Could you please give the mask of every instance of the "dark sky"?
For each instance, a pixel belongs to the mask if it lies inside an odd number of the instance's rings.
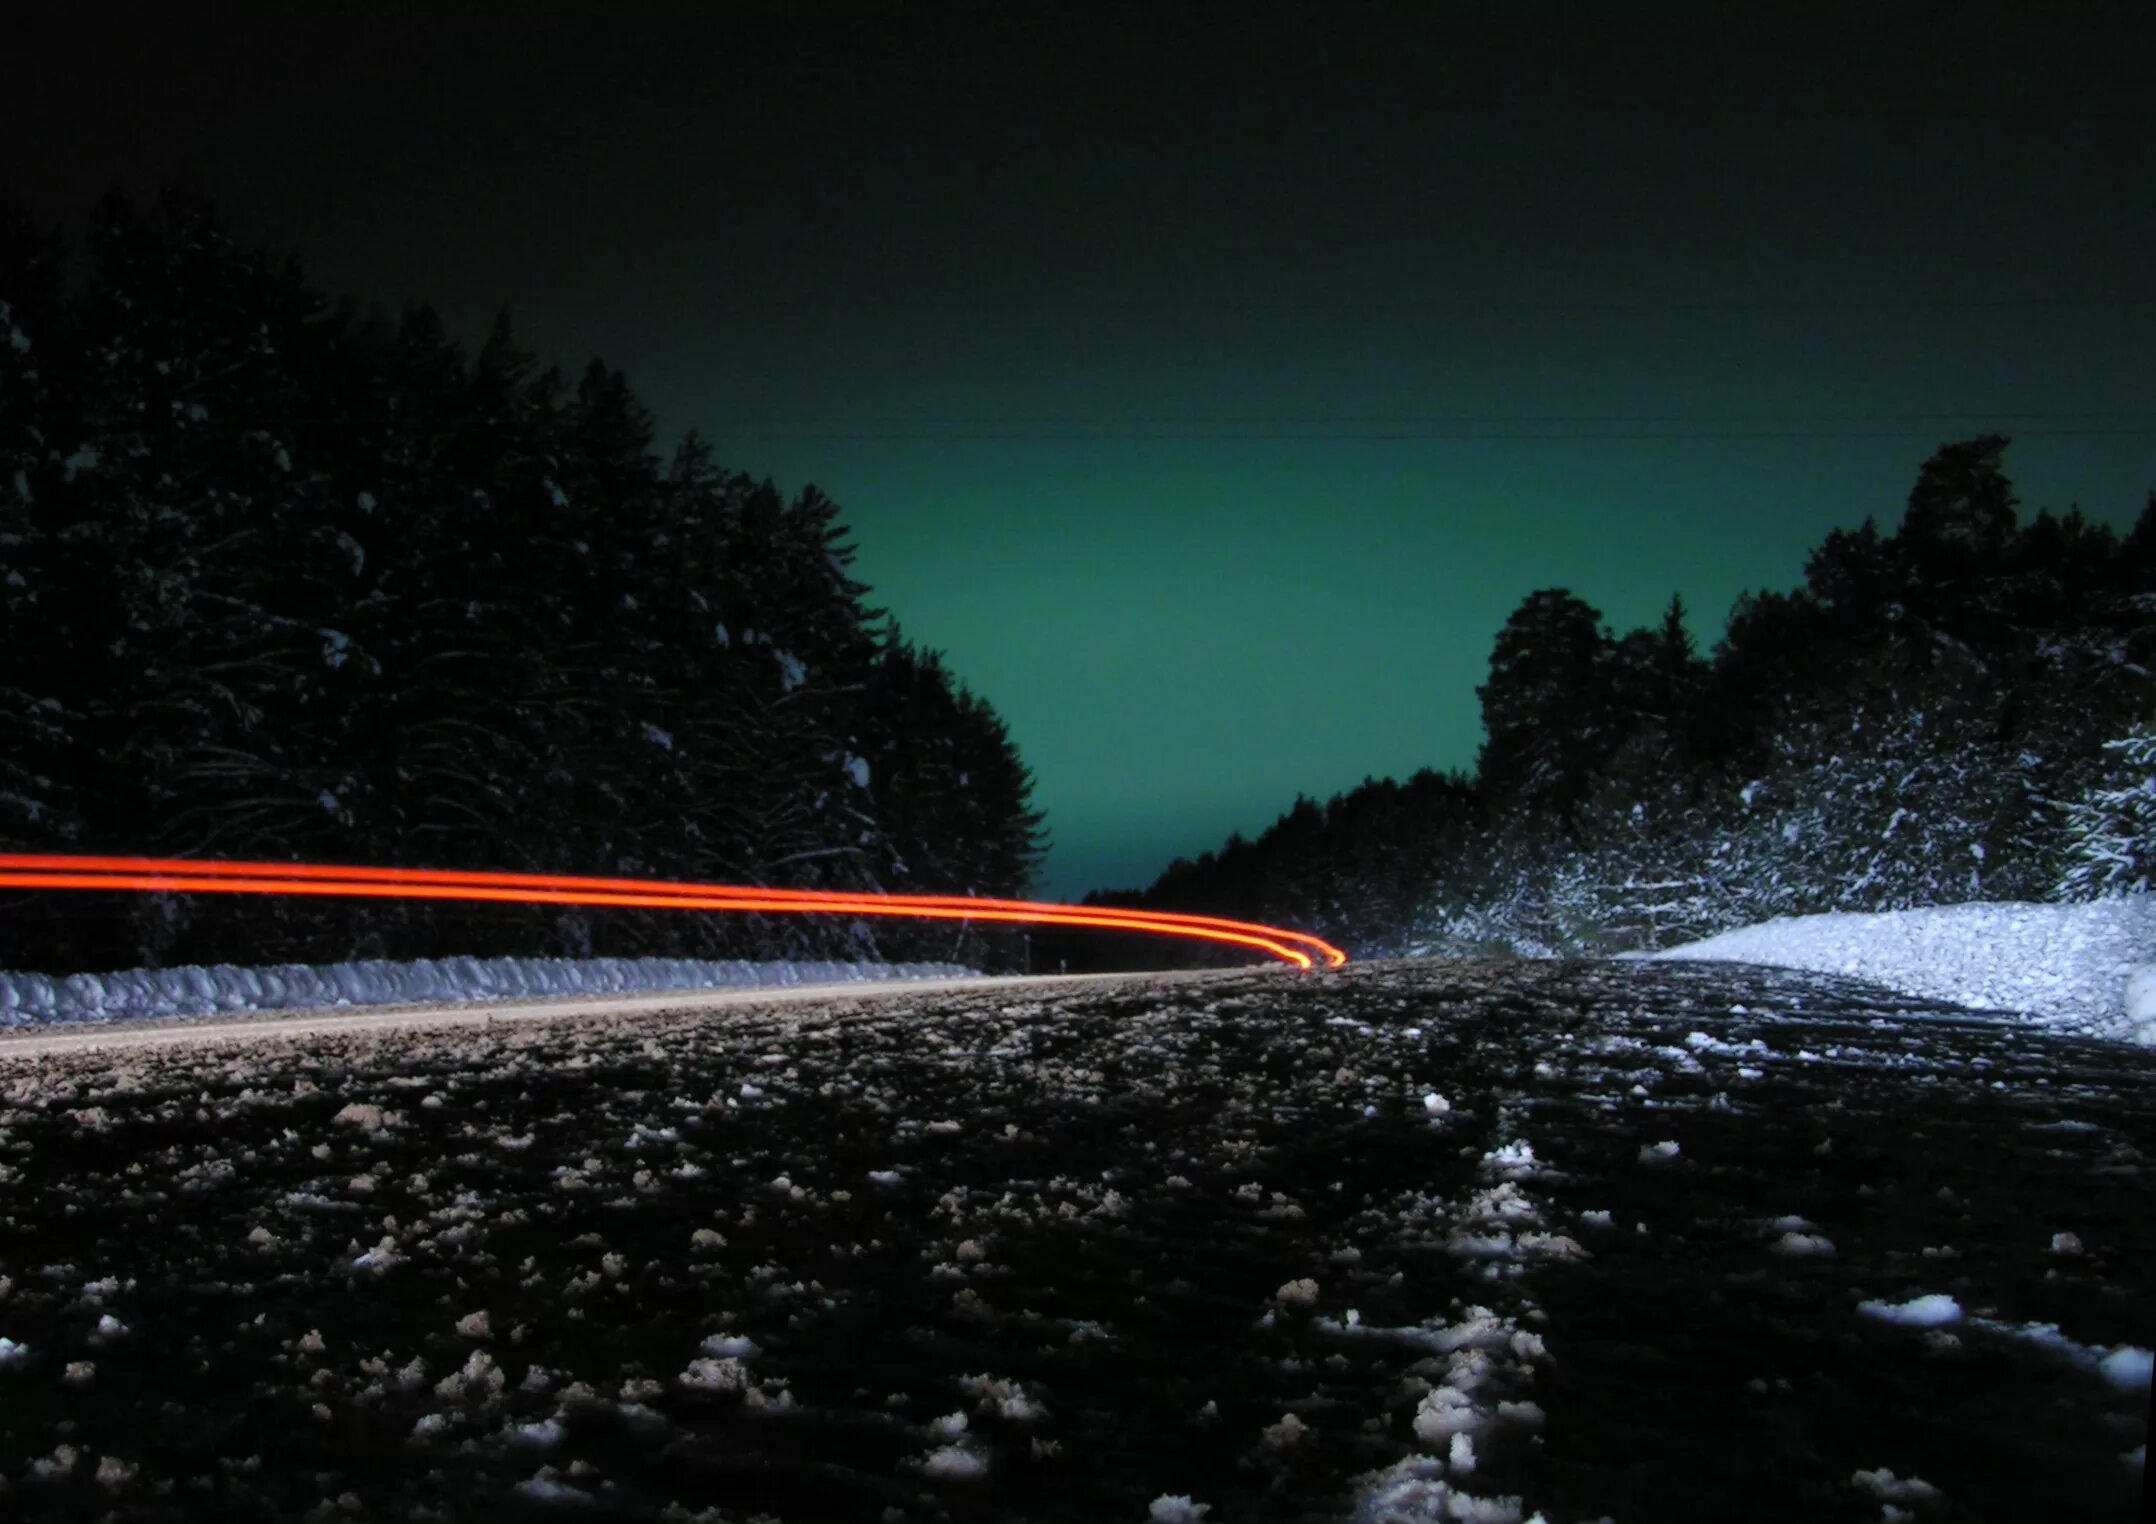
[[[50,219],[77,217],[115,177],[141,188],[190,166],[244,239],[299,249],[318,284],[387,301],[429,298],[468,340],[506,303],[528,347],[573,367],[595,352],[626,371],[670,438],[698,425],[732,466],[828,490],[847,511],[875,597],[1008,717],[1050,815],[1052,892],[1145,882],[1167,862],[1373,775],[1471,763],[1490,638],[1524,593],[1563,584],[1630,626],[1682,592],[1704,644],[1744,588],[1790,586],[1823,531],[1874,513],[1891,526],[1922,459],[1941,441],[2000,429],[2023,500],[2126,525],[2156,482],[2156,30],[2148,4],[1505,4],[984,7],[505,5],[189,7],[147,26],[132,10],[75,7],[65,36],[22,40],[0,108],[0,173]]]

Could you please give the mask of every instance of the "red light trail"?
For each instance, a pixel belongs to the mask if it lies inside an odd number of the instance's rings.
[[[49,854],[0,854],[0,888],[354,897],[750,912],[875,916],[1084,927],[1179,937],[1253,949],[1301,968],[1343,965],[1347,954],[1315,936],[1265,925],[1206,916],[990,898],[813,891],[559,875]]]

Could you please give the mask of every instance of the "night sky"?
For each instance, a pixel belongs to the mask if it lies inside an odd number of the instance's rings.
[[[194,8],[156,23],[94,6],[14,55],[0,109],[0,173],[48,220],[77,219],[114,178],[144,190],[188,166],[242,238],[299,250],[316,284],[385,302],[428,298],[469,342],[506,303],[527,346],[571,369],[599,353],[657,410],[663,445],[697,425],[731,466],[828,491],[843,507],[876,599],[1007,717],[1050,817],[1049,892],[1123,885],[1365,777],[1472,763],[1490,639],[1527,591],[1566,585],[1628,627],[1682,593],[1704,646],[1741,590],[1792,585],[1824,530],[1874,514],[1891,526],[1922,460],[1941,441],[2000,430],[2023,501],[2126,526],[2156,483],[2156,30],[2146,3],[1721,6],[1496,4],[1384,6],[426,6]]]

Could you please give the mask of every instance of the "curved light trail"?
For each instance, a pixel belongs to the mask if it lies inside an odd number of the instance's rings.
[[[965,896],[899,895],[801,890],[560,875],[52,854],[0,854],[0,888],[356,897],[748,912],[875,916],[1081,927],[1165,935],[1252,949],[1307,970],[1319,961],[1336,968],[1347,961],[1345,952],[1315,936],[1260,924],[1199,915]]]

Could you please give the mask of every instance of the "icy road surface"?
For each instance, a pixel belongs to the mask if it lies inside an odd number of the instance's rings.
[[[251,1028],[172,1045],[0,1054],[0,1518],[1039,1520],[1469,1519],[1515,1521],[2132,1519],[2142,1492],[2156,1267],[2156,1054],[1940,1009],[1825,977],[1715,964],[1421,963],[1016,988],[986,986],[440,1027]]]

